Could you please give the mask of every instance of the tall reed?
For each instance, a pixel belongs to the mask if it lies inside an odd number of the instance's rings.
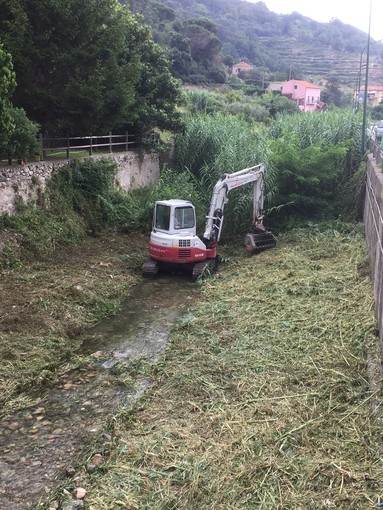
[[[205,193],[206,203],[208,203],[213,186],[224,173],[232,173],[263,162],[268,170],[266,180],[268,189],[272,188],[274,179],[272,167],[268,168],[269,153],[266,139],[261,131],[256,131],[244,121],[236,117],[220,113],[212,115],[197,115],[188,119],[186,132],[176,138],[175,151],[177,169],[187,169],[196,177]],[[248,186],[232,192],[228,205],[225,210],[225,222],[224,233],[225,237],[231,237],[248,229],[251,219],[253,195],[252,186]]]

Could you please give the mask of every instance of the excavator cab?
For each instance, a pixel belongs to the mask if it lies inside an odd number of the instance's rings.
[[[215,256],[216,247],[209,249],[203,241],[196,235],[196,217],[194,205],[189,201],[173,199],[156,202],[154,207],[152,229],[149,242],[148,253],[149,257],[143,266],[143,276],[152,276],[158,273],[161,268],[177,268],[183,270],[191,270],[198,269],[200,263]]]
[[[195,208],[191,202],[182,200],[176,200],[172,200],[156,202],[153,217],[153,231],[159,231],[173,235],[180,234],[185,231],[189,234],[196,235],[196,227]]]

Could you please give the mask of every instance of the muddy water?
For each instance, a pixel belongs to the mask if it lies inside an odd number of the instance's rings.
[[[121,369],[135,359],[144,357],[155,362],[166,347],[171,327],[179,316],[186,313],[188,308],[197,297],[198,287],[186,280],[163,277],[155,280],[145,280],[134,292],[118,315],[95,328],[84,342],[82,349],[84,354],[92,354],[94,361],[84,368],[65,374],[56,386],[45,393],[37,404],[0,422],[0,510],[24,510],[46,499],[55,482],[63,478],[66,470],[75,460],[82,446],[92,441],[102,445],[103,437],[107,438],[106,423],[118,407],[128,405],[140,397],[150,382],[139,377],[128,387],[115,384],[115,377],[111,369],[117,363],[121,363]]]

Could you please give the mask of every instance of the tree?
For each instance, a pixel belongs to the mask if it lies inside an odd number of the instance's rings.
[[[164,109],[167,117],[175,110],[178,94],[177,86],[168,70],[169,66],[160,49],[154,43],[149,29],[143,26],[127,7],[114,0],[25,0],[21,3],[17,0],[0,0],[1,19],[0,24],[0,36],[4,36],[4,43],[13,56],[17,80],[17,86],[14,96],[14,105],[24,108],[29,116],[52,134],[85,134],[108,131],[118,127],[136,124],[142,113],[141,127],[150,129],[157,121],[164,126]],[[143,107],[151,111],[150,119],[145,111],[141,112]],[[149,85],[154,85],[148,92]],[[145,119],[150,122],[146,126]]]
[[[342,106],[342,92],[340,89],[338,79],[335,77],[330,77],[321,93],[321,100],[326,103],[331,105],[338,106],[338,107]]]
[[[268,92],[263,95],[259,100],[260,104],[268,110],[270,117],[275,118],[279,114],[286,114],[290,115],[295,114],[300,112],[298,105],[293,101],[288,98],[283,96],[279,94],[273,94],[272,92]]]
[[[11,109],[11,103],[10,99],[13,91],[16,85],[15,76],[13,69],[11,55],[2,49],[4,48],[0,44],[0,67],[1,71],[0,78],[0,151],[3,152],[7,146],[9,138],[14,128],[14,122],[10,111]]]
[[[157,16],[157,17],[160,22],[167,21],[174,21],[176,17],[176,15],[175,11],[171,8],[159,2],[154,1],[152,4],[154,11]]]
[[[380,104],[373,108],[372,107],[371,113],[371,117],[374,119],[378,120],[383,119],[383,103],[380,103]]]
[[[203,18],[190,20],[185,24],[186,35],[190,40],[190,50],[193,59],[206,63],[212,63],[216,62],[219,53],[222,47],[222,43],[215,34],[215,24],[209,20]]]
[[[318,114],[302,114],[278,116],[271,124],[267,135],[269,146],[269,166],[273,166],[276,170],[276,178],[274,182],[277,191],[273,197],[273,205],[288,204],[294,204],[294,215],[307,218],[324,217],[329,214],[338,214],[342,208],[341,203],[343,199],[344,186],[358,171],[362,157],[360,153],[361,127],[361,117],[350,110],[334,109]]]
[[[16,85],[15,75],[13,68],[11,55],[3,50],[0,44],[0,68],[2,72],[0,76],[0,156],[8,158],[10,163],[14,157],[21,159],[25,159],[35,154],[38,150],[37,134],[39,126],[28,119],[24,110],[13,107],[10,99]]]
[[[150,31],[148,27],[141,24],[130,16],[130,30],[126,32],[125,53],[121,58],[123,63],[131,63],[138,62],[138,68],[139,74],[136,86],[134,102],[127,122],[132,125],[137,134],[143,135],[148,131],[156,127],[178,132],[182,127],[181,116],[176,108],[181,99],[179,86],[179,82],[172,76],[169,69],[170,63],[166,57],[164,50],[154,43],[150,36]]]

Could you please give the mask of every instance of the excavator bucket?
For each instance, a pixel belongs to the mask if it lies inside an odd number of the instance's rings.
[[[245,238],[245,244],[247,252],[251,254],[255,254],[275,246],[277,242],[273,234],[269,231],[261,229],[254,229],[254,232],[247,234]]]

